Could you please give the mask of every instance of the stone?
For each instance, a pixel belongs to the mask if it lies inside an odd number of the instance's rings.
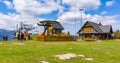
[[[95,59],[91,58],[82,58],[82,60],[84,60],[91,61]]]
[[[103,42],[101,40],[97,40],[97,42]]]
[[[76,54],[69,53],[67,54],[56,55],[54,56],[59,58],[57,59],[63,60],[70,59],[74,57],[78,57],[77,56]]]
[[[82,57],[86,57],[84,55],[80,54],[77,56]]]
[[[41,63],[50,63],[46,61],[45,61],[41,61]]]

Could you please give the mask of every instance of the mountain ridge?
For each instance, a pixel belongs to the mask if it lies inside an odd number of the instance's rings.
[[[3,36],[6,35],[8,36],[8,40],[13,40],[14,39],[13,34],[16,32],[13,30],[1,29],[0,30],[0,40],[3,40]]]

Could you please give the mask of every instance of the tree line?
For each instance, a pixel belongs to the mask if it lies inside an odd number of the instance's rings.
[[[116,30],[114,33],[114,38],[116,39],[120,39],[120,30]]]

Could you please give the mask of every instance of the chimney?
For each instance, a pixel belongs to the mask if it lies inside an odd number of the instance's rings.
[[[99,25],[102,26],[101,22],[99,22]]]

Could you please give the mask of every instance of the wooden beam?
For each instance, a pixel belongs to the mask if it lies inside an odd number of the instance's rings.
[[[107,34],[107,41],[109,38],[109,34]]]

